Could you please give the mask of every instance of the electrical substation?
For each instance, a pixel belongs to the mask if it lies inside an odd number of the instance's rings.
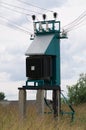
[[[46,20],[46,16],[44,13],[43,17],[43,21],[35,21],[36,17],[34,14],[32,17],[33,21],[34,35],[31,35],[31,40],[33,40],[31,44],[27,50],[25,54],[26,56],[26,78],[27,76],[26,84],[20,88],[19,89],[19,106],[20,111],[23,116],[25,115],[26,103],[26,90],[37,90],[37,94],[36,98],[38,105],[38,112],[43,114],[44,112],[44,95],[45,91],[52,90],[52,108],[54,116],[54,117],[58,117],[61,112],[63,113],[61,114],[68,114],[61,111],[61,85],[60,66],[60,40],[66,37],[67,39],[65,31],[61,32],[61,22],[56,20],[57,16],[57,12],[53,14],[54,20]],[[70,114],[74,115],[74,111],[71,105],[69,105],[70,108],[72,112]],[[30,85],[30,83],[33,83],[33,85]],[[64,95],[63,96],[65,99]]]

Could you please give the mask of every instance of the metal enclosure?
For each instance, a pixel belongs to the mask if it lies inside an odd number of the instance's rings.
[[[44,80],[45,84],[42,85],[44,85],[48,84],[49,85],[55,85],[60,86],[60,21],[50,20],[52,21],[44,21],[34,22],[34,26],[35,26],[34,30],[35,34],[35,38],[31,45],[29,47],[25,54],[27,55],[25,56],[30,56],[26,58],[26,75],[28,78],[28,83],[30,79],[31,80],[35,80],[39,79],[40,80]],[[45,26],[46,28],[46,23],[51,26],[47,28],[48,29],[42,28]],[[40,27],[40,22],[42,27],[41,29]],[[31,67],[32,65],[32,69]],[[36,67],[36,71],[35,69]],[[47,79],[47,83],[46,81]],[[35,64],[37,65],[34,65]],[[31,76],[32,75],[34,76]]]
[[[26,58],[26,75],[29,79],[36,80],[51,80],[52,76],[52,57],[50,56],[41,55],[39,56],[31,56]]]

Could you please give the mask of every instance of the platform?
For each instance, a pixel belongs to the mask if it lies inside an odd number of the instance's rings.
[[[57,85],[53,86],[48,85],[50,86],[43,85],[45,86],[22,86],[22,88],[18,88],[18,89],[22,89],[33,90],[60,90],[60,86]]]

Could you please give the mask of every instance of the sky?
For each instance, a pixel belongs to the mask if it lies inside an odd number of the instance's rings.
[[[58,13],[58,18],[56,19],[61,21],[61,27],[63,27],[73,21],[85,11],[86,11],[86,0],[57,0],[42,0],[44,1],[36,0],[0,0],[0,92],[4,92],[7,100],[17,100],[18,98],[18,87],[22,87],[25,83],[26,79],[25,70],[25,53],[28,47],[31,43],[30,36],[27,32],[32,32],[33,28],[32,19],[31,20],[31,15],[36,14],[37,18],[42,21],[42,14],[39,14],[40,13],[46,13],[47,17],[47,19],[53,19],[53,13],[50,11],[54,11]],[[86,73],[86,36],[85,38],[86,32],[86,17],[80,25],[80,26],[73,30],[68,32],[68,39],[65,39],[61,40],[61,86],[62,90],[67,91],[66,86],[67,85],[71,85],[77,82],[78,78],[79,78],[79,74],[84,73]],[[31,91],[29,92],[28,93],[28,98],[30,99],[34,99],[36,95],[35,91]],[[22,2],[21,1],[27,2],[34,5],[35,5],[41,8],[39,8],[33,7],[29,5]],[[12,7],[12,5],[20,7],[25,9],[19,9],[21,8]],[[35,11],[34,13],[30,11],[31,10]],[[48,10],[39,9],[44,8]],[[39,12],[38,13],[37,15],[35,12]],[[23,14],[19,13],[18,12],[23,12],[21,13]],[[15,11],[16,9],[17,11],[16,13]],[[27,14],[29,15],[24,15]]]

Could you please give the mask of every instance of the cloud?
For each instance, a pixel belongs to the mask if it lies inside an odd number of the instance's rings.
[[[3,82],[9,81],[10,77],[10,74],[9,74],[5,72],[0,72],[0,80],[1,82],[5,81]]]
[[[2,28],[4,29],[0,28],[1,35],[0,40],[1,47],[0,48],[0,76],[2,80],[6,80],[7,79],[9,81],[15,81],[24,80],[26,78],[25,71],[25,55],[24,55],[28,45],[31,43],[29,42],[28,41],[29,37],[27,35],[20,32],[15,31],[11,30],[7,30],[9,29],[4,27]],[[3,31],[6,30],[5,32]]]
[[[86,40],[85,35],[86,31],[83,27],[82,31],[83,30],[82,32],[77,30],[73,31],[73,33],[71,33],[71,35],[68,40],[66,40],[62,41],[61,46],[61,63],[62,75],[62,79],[75,79],[73,78],[77,79],[77,74],[78,76],[81,72],[82,73],[86,72],[86,46],[85,42],[86,44]],[[83,36],[82,34],[83,31]]]
[[[3,82],[4,81],[0,82],[0,92],[4,92],[6,96],[6,99],[9,100],[18,100],[18,93],[19,93],[18,89],[20,86],[21,88],[23,84],[24,85],[25,82],[23,81],[14,81],[16,82],[12,81],[5,81]]]
[[[69,0],[68,1],[71,6],[84,6],[84,8],[86,4],[86,0],[71,0],[73,1]]]
[[[19,80],[20,80],[24,79],[25,75],[25,59],[23,51],[23,47],[22,49],[21,47],[16,49],[12,48],[8,47],[10,48],[6,48],[6,50],[5,50],[1,53],[0,58],[1,59],[0,62],[0,71],[1,73],[5,73],[6,72],[9,76],[10,74],[9,80],[16,80],[14,81]]]

